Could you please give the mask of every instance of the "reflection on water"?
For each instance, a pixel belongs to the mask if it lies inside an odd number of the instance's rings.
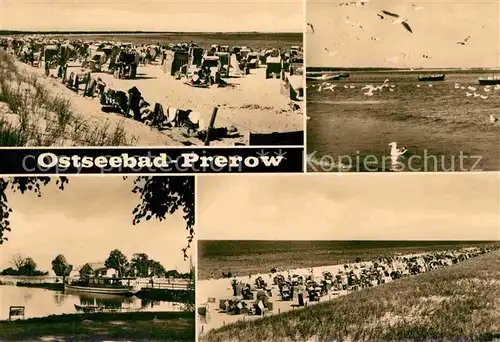
[[[97,305],[111,310],[138,311],[181,311],[184,307],[183,303],[179,303],[160,301],[156,301],[139,298],[135,296],[129,297],[113,295],[80,293],[70,292],[65,293],[37,288],[19,287],[7,285],[0,285],[0,320],[8,320],[9,306],[25,306],[25,318],[42,317],[54,314],[61,314],[78,313],[74,305],[85,306],[92,306]]]

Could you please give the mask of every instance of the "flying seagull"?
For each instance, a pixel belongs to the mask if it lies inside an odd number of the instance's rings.
[[[412,4],[413,7],[415,11],[423,10],[424,8],[425,7],[417,6],[414,4]]]
[[[399,19],[393,21],[393,24],[402,24],[405,29],[411,33],[413,33],[413,32],[410,26],[407,21],[409,20],[406,18],[401,18],[399,15],[388,11],[382,10],[382,13]]]
[[[470,40],[471,36],[469,36],[467,37],[461,41],[458,41],[457,44],[463,45],[467,45],[469,42],[469,38]]]
[[[311,23],[307,23],[307,24],[311,29],[313,34],[315,31],[314,27]]]
[[[338,52],[336,51],[331,51],[326,47],[325,46],[325,51],[327,51],[329,55],[334,56],[338,54]]]
[[[399,15],[394,13],[383,10],[382,9],[382,13],[383,13],[390,16],[397,18],[399,18]]]
[[[385,17],[382,15],[378,13],[377,12],[378,17],[383,20]]]

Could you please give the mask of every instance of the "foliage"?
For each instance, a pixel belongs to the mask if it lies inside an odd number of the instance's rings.
[[[194,237],[195,210],[194,205],[195,196],[194,189],[194,176],[174,176],[166,177],[140,176],[135,179],[132,192],[140,195],[141,201],[132,211],[134,225],[139,223],[144,219],[149,221],[152,217],[161,221],[169,215],[172,215],[182,207],[188,233],[188,243],[186,247],[182,249],[185,259],[188,257],[187,252]],[[42,196],[41,187],[45,186],[55,179],[60,190],[64,190],[69,181],[67,177],[15,177],[7,179],[0,179],[0,245],[9,239],[3,233],[11,231],[11,227],[9,219],[12,209],[8,206],[7,190],[18,191],[23,194],[26,192],[34,192],[38,197]]]
[[[136,253],[131,260],[131,269],[134,275],[140,277],[147,277],[149,276],[149,272],[150,260],[147,254],[143,253]]]
[[[120,277],[122,277],[128,264],[128,262],[127,258],[120,250],[116,249],[112,251],[111,251],[109,256],[106,260],[105,262],[105,266],[109,268],[113,268],[118,271],[119,278]]]
[[[64,255],[60,254],[55,257],[55,258],[52,262],[52,269],[57,276],[61,276],[64,278],[70,274],[73,268],[73,266],[67,263],[66,258],[65,259]]]
[[[134,225],[140,222],[144,219],[149,220],[154,217],[162,221],[168,215],[172,215],[181,207],[183,208],[184,216],[186,223],[186,229],[188,232],[188,244],[186,248],[182,249],[185,259],[187,259],[187,251],[194,237],[195,209],[195,204],[194,177],[177,176],[167,177],[159,177],[141,176],[135,179],[134,184],[133,193],[139,193],[142,201],[133,211],[134,216],[133,223]]]

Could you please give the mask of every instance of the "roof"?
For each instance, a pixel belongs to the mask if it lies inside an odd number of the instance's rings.
[[[108,267],[106,267],[104,262],[96,262],[92,263],[89,263],[85,264],[79,269],[83,268],[83,266],[88,265],[92,268],[92,270],[96,271],[97,270],[104,269],[108,269]]]

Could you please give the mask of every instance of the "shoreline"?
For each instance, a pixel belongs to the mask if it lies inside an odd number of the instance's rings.
[[[306,278],[310,275],[313,281],[317,281],[323,278],[324,272],[330,272],[335,277],[341,270],[347,272],[347,269],[353,270],[370,269],[378,259],[368,261],[364,261],[356,263],[349,263],[315,267],[284,270],[271,274],[266,274],[260,273],[249,276],[242,276],[227,278],[223,278],[204,280],[199,280],[197,286],[197,308],[202,307],[206,308],[206,315],[204,319],[199,321],[200,330],[200,335],[204,335],[208,332],[239,321],[247,321],[254,320],[270,316],[275,316],[285,312],[298,310],[343,296],[353,292],[357,292],[361,289],[348,289],[331,291],[329,289],[326,294],[320,296],[318,301],[311,301],[307,298],[305,306],[301,308],[297,306],[295,297],[290,301],[286,301],[279,299],[280,295],[276,285],[273,282],[273,278],[279,275],[286,277],[292,275]],[[250,284],[253,291],[255,287],[255,281],[259,276],[270,286],[266,287],[271,290],[270,300],[273,304],[269,314],[260,316],[256,315],[247,316],[247,314],[231,315],[223,311],[218,308],[221,298],[232,298],[231,281],[236,280],[236,281]],[[452,250],[444,251],[424,252],[408,254],[393,255],[391,258],[398,257],[398,262],[393,261],[392,265],[398,265],[402,259],[416,258],[420,259],[425,256],[449,253],[459,253],[466,252],[469,248],[465,247]],[[446,268],[451,265],[439,267],[435,269],[430,269],[417,274],[421,274],[438,269]],[[466,260],[473,259],[488,252],[475,255]],[[404,279],[415,276],[410,275],[400,278]],[[241,300],[244,302],[253,302],[256,300]],[[392,279],[387,282],[396,281],[400,279]],[[213,298],[214,302],[209,302],[209,298]],[[372,286],[377,287],[384,283]],[[345,270],[345,265],[349,266]],[[495,250],[488,250],[491,252]]]

